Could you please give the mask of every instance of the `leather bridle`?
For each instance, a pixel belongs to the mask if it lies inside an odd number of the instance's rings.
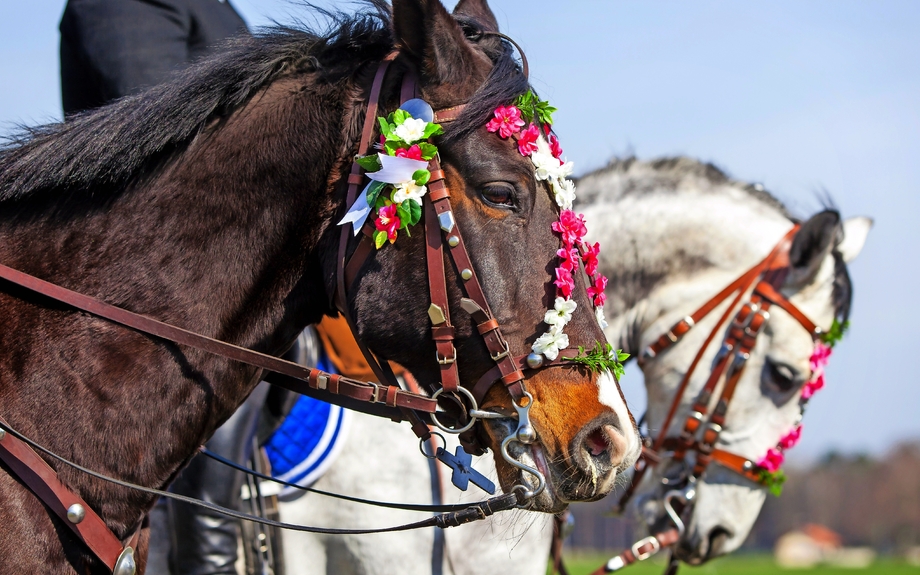
[[[732,398],[758,336],[769,320],[771,307],[776,306],[786,311],[817,341],[823,331],[780,292],[790,270],[789,252],[794,238],[800,227],[797,223],[763,259],[690,315],[682,319],[643,350],[639,359],[640,365],[673,347],[698,323],[731,297],[731,302],[710,332],[681,380],[666,416],[655,439],[643,438],[644,447],[630,484],[615,506],[620,512],[625,508],[649,468],[667,460],[683,464],[686,470],[678,482],[668,480],[669,489],[662,501],[671,526],[637,542],[630,548],[595,571],[594,575],[613,572],[676,544],[682,536],[698,483],[710,464],[716,463],[758,484],[764,484],[756,462],[746,457],[718,447],[718,442]],[[704,354],[730,317],[732,318],[705,384],[693,402],[690,412],[678,436],[666,434],[683,399],[688,385]],[[718,387],[724,381],[711,414],[709,409]],[[676,573],[677,562],[673,558],[666,573]],[[696,454],[692,468],[685,462],[689,453]]]

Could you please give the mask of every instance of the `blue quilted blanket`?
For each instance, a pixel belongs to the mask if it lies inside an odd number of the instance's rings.
[[[333,462],[345,441],[350,413],[340,407],[302,395],[292,408],[291,412],[264,446],[271,465],[272,475],[279,479],[306,487],[317,481]],[[293,499],[305,492],[286,486],[278,496],[283,500]],[[321,370],[334,373],[334,368],[326,357],[322,357],[317,367]]]

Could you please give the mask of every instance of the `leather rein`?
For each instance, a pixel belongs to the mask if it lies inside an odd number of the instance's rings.
[[[681,380],[659,433],[654,441],[648,437],[643,439],[644,446],[631,481],[615,507],[618,512],[624,510],[648,469],[666,460],[684,462],[689,453],[695,453],[694,464],[678,486],[666,493],[663,502],[671,527],[638,541],[630,548],[595,571],[592,575],[615,572],[633,563],[649,558],[660,550],[674,545],[681,539],[685,526],[684,511],[688,510],[695,495],[695,486],[711,463],[716,463],[758,484],[763,484],[755,461],[717,446],[732,398],[758,336],[769,320],[771,307],[776,306],[786,311],[816,340],[822,336],[822,329],[815,324],[780,292],[790,269],[789,254],[793,239],[800,227],[797,223],[778,243],[767,256],[691,314],[677,322],[666,332],[645,348],[639,358],[640,365],[673,347],[698,323],[731,297],[731,302],[710,332]],[[679,435],[667,435],[691,379],[704,354],[730,317],[732,318],[703,389],[697,394]],[[708,410],[718,386],[721,381],[725,381],[711,414]],[[677,573],[677,560],[672,557],[666,574]]]
[[[526,364],[527,355],[514,356],[491,312],[452,211],[444,175],[437,155],[429,164],[431,175],[424,204],[427,260],[431,303],[429,312],[441,375],[441,388],[431,396],[401,389],[387,362],[380,362],[359,339],[347,303],[347,293],[361,268],[375,251],[366,231],[351,257],[347,257],[348,228],[343,226],[339,250],[335,304],[347,319],[367,361],[383,383],[362,381],[308,367],[192,332],[87,296],[0,264],[0,278],[33,292],[139,332],[271,372],[266,379],[285,389],[363,412],[399,421],[408,420],[422,441],[432,437],[425,418],[451,434],[469,431],[478,419],[500,415],[477,409],[478,403],[496,380],[501,380],[512,397],[519,419],[517,432],[506,439],[530,444],[535,438],[527,414],[532,401],[524,386]],[[56,473],[37,452],[101,480],[157,496],[176,499],[234,517],[281,528],[323,533],[371,533],[435,526],[444,528],[482,519],[498,511],[519,507],[543,489],[543,477],[538,471],[513,461],[508,462],[539,477],[539,489],[517,484],[509,493],[458,509],[451,506],[430,506],[430,510],[450,509],[445,513],[413,524],[383,529],[325,529],[277,522],[163,491],[118,480],[85,468],[58,455],[20,433],[0,418],[0,459],[64,522],[92,553],[116,575],[133,575],[136,569],[135,553],[142,528],[141,524],[124,540],[116,536],[86,502],[61,482]],[[453,327],[450,321],[444,262],[444,238],[465,292],[461,306],[474,320],[496,366],[483,375],[470,391],[459,385]],[[399,53],[394,51],[380,63],[372,86],[358,155],[366,154],[374,129],[382,84],[388,67]],[[460,408],[460,421],[453,428],[438,420],[438,396],[451,394]],[[353,203],[364,175],[356,161],[348,178],[347,207]],[[401,101],[405,102],[417,93],[414,73],[410,68],[404,76]],[[435,112],[434,121],[444,123],[455,120],[464,109],[463,105]],[[542,368],[569,364],[564,359],[576,354],[564,349],[556,360],[543,362]],[[466,435],[464,444],[481,453],[472,435]]]

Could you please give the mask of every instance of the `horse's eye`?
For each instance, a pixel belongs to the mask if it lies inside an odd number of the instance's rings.
[[[764,372],[765,379],[775,388],[784,393],[789,392],[797,386],[799,378],[795,369],[785,364],[774,362],[768,359],[765,363]]]
[[[512,207],[515,205],[514,198],[514,187],[507,183],[491,183],[485,185],[480,192],[485,201],[496,206],[507,207]]]

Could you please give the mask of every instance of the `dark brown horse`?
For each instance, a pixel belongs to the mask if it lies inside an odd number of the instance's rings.
[[[395,0],[392,9],[374,2],[369,13],[342,19],[329,36],[285,29],[237,42],[217,59],[206,61],[166,85],[57,124],[27,131],[0,150],[0,263],[108,302],[211,337],[269,353],[281,353],[303,327],[333,312],[338,222],[345,211],[343,182],[357,149],[370,81],[379,61],[396,46],[401,52],[383,86],[382,112],[397,107],[400,77],[410,67],[418,71],[422,96],[437,110],[468,102],[463,114],[438,141],[457,220],[495,316],[515,353],[531,348],[555,292],[550,275],[560,241],[550,228],[559,215],[547,188],[513,144],[483,129],[492,111],[528,88],[505,42],[480,32],[498,29],[485,0],[461,0],[452,17],[437,0]],[[67,458],[108,475],[150,487],[166,487],[186,461],[247,396],[261,375],[260,370],[126,329],[0,281],[0,416],[16,429]],[[518,456],[545,461],[548,487],[532,504],[536,510],[557,511],[573,500],[597,499],[610,491],[617,473],[634,460],[637,447],[634,425],[612,377],[570,367],[541,370],[525,382],[536,400],[531,412],[540,443]],[[435,347],[431,340],[423,232],[380,249],[362,268],[348,302],[361,337],[378,356],[405,365],[423,382],[438,382]],[[0,476],[0,573],[103,573],[107,571],[48,508],[5,467]],[[120,539],[136,531],[154,498],[108,484],[51,461],[63,482],[86,500]],[[494,364],[470,320],[458,321],[457,353],[462,385],[470,386]],[[574,297],[580,307],[568,328],[573,347],[604,341],[580,279]],[[451,266],[446,267],[452,315],[461,319],[461,283]],[[483,440],[495,451],[511,425],[500,421],[482,430]],[[512,412],[510,398],[500,385],[492,389],[484,406]],[[520,482],[519,471],[498,459],[504,489]],[[141,572],[146,554],[146,533],[139,546]]]

